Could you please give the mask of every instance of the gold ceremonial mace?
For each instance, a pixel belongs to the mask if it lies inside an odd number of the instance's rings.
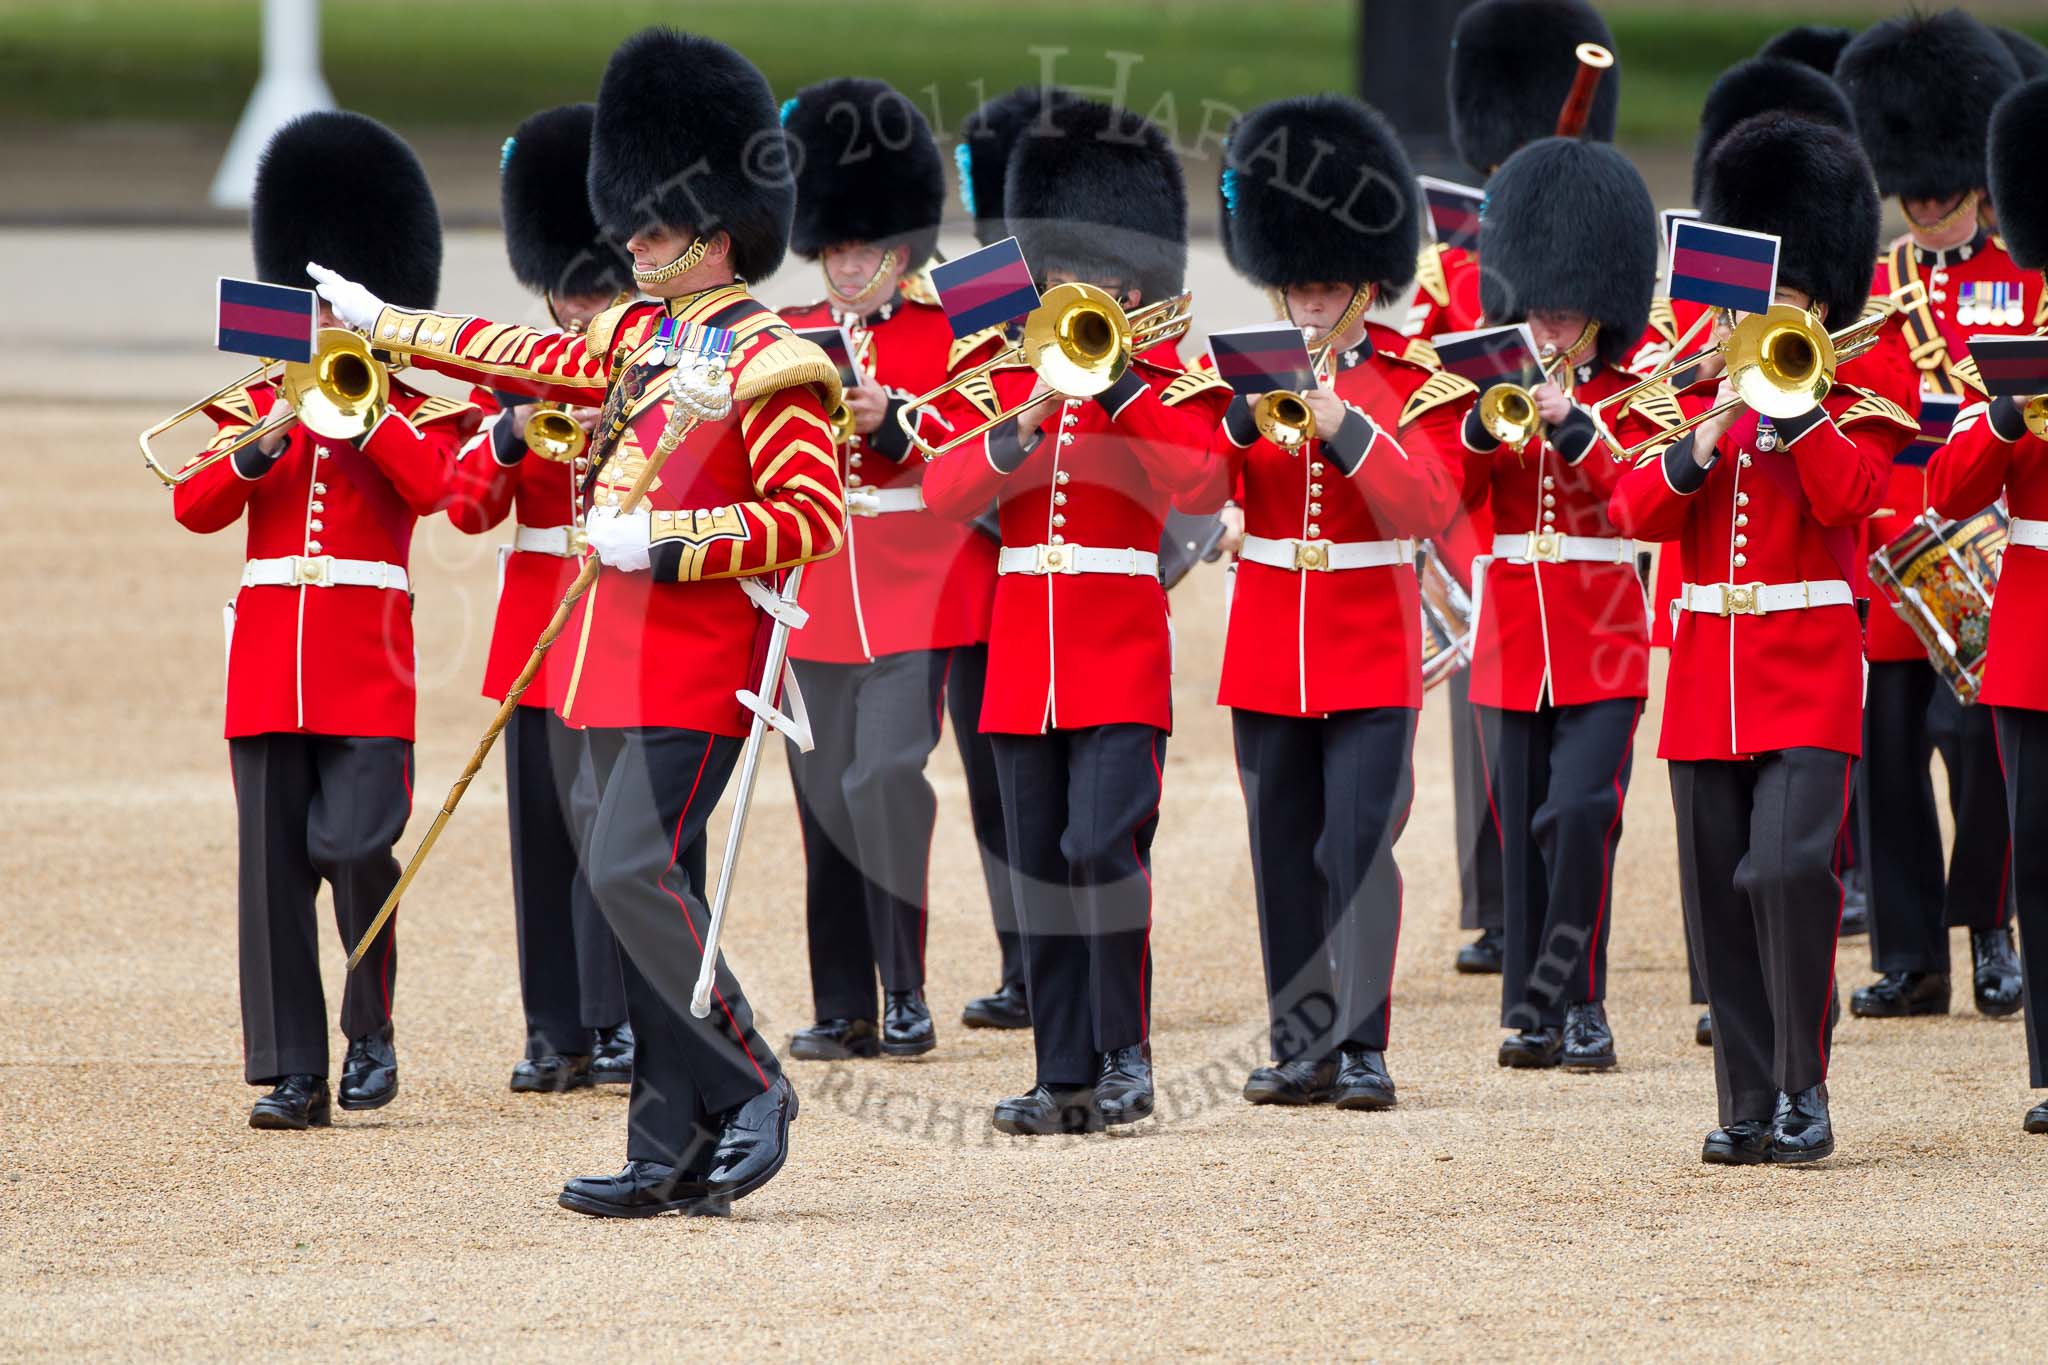
[[[355,969],[388,921],[514,712],[525,690],[536,676],[548,652],[565,627],[573,607],[595,581],[600,563],[593,553],[588,556],[535,645],[532,654],[510,689],[415,851],[372,922],[350,954],[345,970]],[[664,433],[617,510],[622,517],[636,511],[666,460],[703,418],[694,414]],[[606,447],[612,445],[628,419],[625,410],[631,403],[621,400]]]

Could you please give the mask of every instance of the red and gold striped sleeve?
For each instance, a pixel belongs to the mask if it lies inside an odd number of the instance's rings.
[[[625,303],[599,314],[581,335],[497,322],[483,318],[386,307],[368,337],[374,347],[407,355],[423,367],[504,392],[588,406],[601,403],[613,373],[650,338],[666,312],[659,304],[642,301]]]

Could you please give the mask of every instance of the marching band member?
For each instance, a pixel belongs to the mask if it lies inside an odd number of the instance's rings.
[[[2024,415],[2045,399],[1984,398],[1971,362],[1962,362],[1955,372],[1970,394],[1950,440],[1930,461],[1928,474],[1932,504],[1945,517],[1971,516],[2003,494],[2010,510],[2009,538],[1993,607],[1979,705],[1993,712],[2011,823],[2013,883],[2023,930],[2025,1013],[2031,1086],[2048,1090],[2048,811],[2033,778],[2048,765],[2048,667],[2044,667],[2036,627],[2048,574],[2048,442]],[[1989,133],[1989,181],[2012,262],[2030,272],[2048,272],[2048,195],[2040,177],[2039,150],[2048,131],[2048,79],[2034,79],[2016,89],[1997,106]],[[2029,1133],[2048,1134],[2048,1101],[2028,1111],[2022,1124]]]
[[[1170,713],[1171,638],[1156,552],[1169,499],[1196,489],[1208,475],[1208,445],[1228,393],[1218,382],[1183,373],[1170,347],[1154,347],[1098,397],[1065,400],[1025,367],[994,370],[990,391],[958,407],[963,420],[980,404],[1018,415],[928,466],[924,497],[935,512],[967,520],[996,498],[1003,535],[982,729],[992,735],[1002,786],[1035,1041],[1037,1085],[995,1106],[994,1125],[1004,1133],[1047,1134],[1142,1120],[1154,1107],[1149,1035],[1151,890],[1149,862]],[[1012,152],[1003,195],[1010,228],[1042,283],[1087,282],[1111,292],[1125,309],[1179,295],[1186,262],[1186,196],[1179,163],[1163,132],[1130,112],[1079,98],[1053,107]]]
[[[812,621],[790,644],[817,741],[808,755],[789,745],[807,870],[806,914],[816,1023],[794,1035],[790,1055],[815,1060],[924,1053],[935,1047],[935,1029],[924,995],[929,856],[937,802],[923,767],[937,742],[953,652],[984,640],[995,575],[995,547],[986,536],[926,511],[919,487],[924,471],[896,417],[906,400],[944,382],[952,332],[940,307],[906,297],[902,287],[934,254],[945,191],[942,159],[928,125],[909,99],[879,81],[843,77],[806,88],[784,105],[784,125],[797,166],[793,251],[823,265],[828,298],[783,315],[791,327],[844,327],[864,382],[844,393],[854,432],[844,451],[850,515],[845,552],[806,574],[800,598]],[[877,971],[885,1004],[877,1013]]]
[[[1624,533],[1679,542],[1690,581],[1681,588],[1659,753],[1670,763],[1687,931],[1711,1004],[1720,1125],[1706,1138],[1701,1159],[1714,1164],[1815,1161],[1834,1150],[1825,1079],[1837,1003],[1833,970],[1842,894],[1834,866],[1861,732],[1862,639],[1849,576],[1857,525],[1881,500],[1890,455],[1917,427],[1897,406],[1838,384],[1816,408],[1773,422],[1737,405],[1637,463],[1614,491],[1610,512]],[[1810,120],[1771,112],[1736,127],[1714,150],[1701,208],[1707,222],[1781,236],[1778,301],[1813,310],[1819,320],[1857,318],[1870,283],[1858,264],[1877,236],[1878,210],[1868,166],[1850,135]],[[1720,373],[1716,402],[1734,399],[1730,377]]]
[[[593,1084],[630,1084],[633,1052],[617,943],[596,904],[581,862],[570,799],[583,745],[555,714],[567,676],[545,667],[521,696],[504,736],[516,940],[528,1042],[509,1084],[516,1092],[557,1093]],[[588,454],[566,449],[529,453],[526,432],[539,407],[514,395],[503,403],[486,387],[473,398],[494,414],[458,459],[450,520],[468,534],[483,534],[513,515],[517,532],[501,561],[501,585],[482,691],[502,702],[574,577],[581,558]],[[515,278],[541,296],[556,323],[576,332],[630,290],[631,261],[600,235],[580,187],[586,179],[593,108],[585,103],[542,111],[520,123],[501,155],[500,198],[507,250]],[[582,408],[569,415],[586,439],[597,410]]]
[[[1553,134],[1580,68],[1576,48],[1590,42],[1613,52],[1617,46],[1603,17],[1584,0],[1482,0],[1458,16],[1447,74],[1451,139],[1459,155],[1482,183],[1521,146]],[[1461,947],[1455,962],[1460,973],[1489,974],[1502,971],[1502,830],[1489,794],[1488,756],[1479,710],[1471,704],[1469,671],[1460,669],[1449,679],[1455,824],[1460,857],[1461,927],[1479,935]],[[1425,338],[1484,326],[1478,255],[1432,242],[1422,250],[1409,333]],[[1474,480],[1465,490],[1465,513],[1440,540],[1448,565],[1469,584],[1469,562],[1489,548],[1495,531],[1486,482]],[[1595,92],[1581,135],[1599,142],[1613,141],[1620,88],[1619,68],[1607,71]]]
[[[410,814],[416,687],[408,559],[416,521],[443,505],[456,449],[479,420],[471,406],[423,394],[393,379],[383,418],[356,441],[323,438],[295,422],[197,473],[175,490],[174,515],[189,530],[210,534],[246,520],[247,561],[230,615],[226,726],[238,813],[240,970],[246,1080],[274,1088],[253,1106],[251,1128],[301,1129],[330,1123],[329,1051],[315,927],[315,899],[321,880],[330,884],[340,935],[352,944],[366,929],[400,874],[393,850]],[[389,129],[362,115],[323,111],[287,123],[272,139],[258,168],[250,214],[257,273],[271,284],[300,283],[308,257],[331,259],[409,307],[431,307],[438,287],[442,247],[438,208],[414,152]],[[387,931],[371,958],[345,984],[340,1025],[349,1042],[337,1099],[344,1110],[376,1109],[395,1097],[398,1081],[392,1022],[396,935]],[[215,449],[268,418],[286,397],[268,380],[230,394],[206,409],[219,426]]]
[[[1329,95],[1278,101],[1250,111],[1230,132],[1223,181],[1223,246],[1235,270],[1274,293],[1286,319],[1303,327],[1336,368],[1328,383],[1302,395],[1317,435],[1285,448],[1263,435],[1245,398],[1235,398],[1215,438],[1212,502],[1233,495],[1244,509],[1245,530],[1231,602],[1219,702],[1231,708],[1237,765],[1246,801],[1274,1064],[1254,1070],[1243,1091],[1249,1102],[1384,1110],[1397,1100],[1384,1060],[1403,890],[1393,854],[1413,797],[1412,747],[1422,688],[1414,538],[1438,533],[1458,511],[1461,487],[1460,412],[1475,390],[1469,381],[1402,358],[1402,336],[1364,318],[1374,300],[1401,293],[1415,269],[1420,209],[1407,156],[1384,119],[1357,100]],[[1349,196],[1359,182],[1375,187],[1355,202]]]
[[[1970,928],[1976,1005],[1986,1015],[2006,1015],[2020,1008],[2020,971],[2011,929],[2007,821],[1989,709],[1960,704],[1886,598],[1870,616],[1865,752],[1858,771],[1869,886],[1872,964],[1880,979],[1853,992],[1851,1010],[1868,1018],[1947,1013],[1950,1003],[1949,926]],[[2017,81],[2017,69],[1997,36],[1959,9],[1930,16],[1909,15],[1875,24],[1847,46],[1837,70],[1883,195],[1898,197],[1909,229],[1880,258],[1872,293],[1886,294],[1917,279],[1928,291],[1924,306],[1907,311],[1902,323],[1926,394],[1952,396],[1960,391],[1952,369],[1967,356],[1970,335],[1985,332],[2026,333],[2034,327],[2025,274],[1978,224],[1989,114],[1999,94]],[[1881,515],[1868,527],[1873,550],[1911,526],[1928,507],[1925,467],[1894,466]],[[1937,749],[1943,757],[1955,836],[1945,874],[1929,761]]]
[[[1648,688],[1648,628],[1634,545],[1607,517],[1608,496],[1624,469],[1603,443],[1590,406],[1634,382],[1619,366],[1643,332],[1656,273],[1656,215],[1641,177],[1623,155],[1607,145],[1553,137],[1513,153],[1490,182],[1481,239],[1486,317],[1497,323],[1527,322],[1551,376],[1532,390],[1542,429],[1519,445],[1503,445],[1471,410],[1463,423],[1470,478],[1485,482],[1495,517],[1494,553],[1479,575],[1471,690],[1492,737],[1493,790],[1503,832],[1506,924],[1500,1065],[1609,1069],[1617,1060],[1604,1009],[1612,879],[1637,722]],[[1618,439],[1631,444],[1676,421],[1675,404],[1661,388],[1607,418]]]
[[[617,1176],[572,1179],[559,1202],[587,1215],[637,1217],[666,1211],[715,1212],[766,1183],[783,1165],[797,1100],[732,973],[720,963],[709,1017],[698,1021],[686,1008],[703,958],[705,829],[749,727],[736,692],[765,684],[755,675],[766,619],[743,583],[838,552],[846,514],[828,414],[839,399],[836,366],[750,295],[745,284],[773,272],[785,251],[795,192],[785,166],[759,148],[782,145],[775,103],[761,74],[737,52],[711,39],[655,27],[627,39],[611,56],[598,94],[588,183],[599,228],[626,243],[644,299],[605,310],[581,336],[392,306],[318,263],[308,269],[348,323],[434,370],[547,400],[602,405],[588,538],[604,567],[568,622],[569,674],[560,710],[568,725],[586,728],[599,802],[585,848],[594,892],[623,950],[636,1053],[626,1164]],[[647,506],[626,517],[616,511],[652,457],[665,456]]]

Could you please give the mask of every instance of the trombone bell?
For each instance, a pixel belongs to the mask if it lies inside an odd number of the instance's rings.
[[[1090,284],[1068,283],[1052,287],[1026,319],[1022,343],[1024,358],[1051,389],[1070,397],[1091,397],[1112,387],[1127,370],[1135,349],[1133,327],[1112,295]]]
[[[1805,413],[1822,400],[1832,387],[1838,363],[1835,345],[1824,328],[1802,309],[1779,303],[1763,314],[1748,317],[1731,332],[1725,344],[1730,381],[1745,405],[1767,418],[1788,419]]]

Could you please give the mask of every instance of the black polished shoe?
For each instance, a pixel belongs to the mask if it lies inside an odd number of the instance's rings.
[[[1698,1046],[1712,1048],[1714,1039],[1712,1015],[1710,1011],[1703,1011],[1696,1022],[1695,1041]]]
[[[2008,925],[1990,930],[1973,930],[1971,936],[1974,968],[1973,983],[1976,1007],[1980,1013],[1990,1017],[2005,1017],[2021,1009],[2022,973],[2012,935],[2012,926]]]
[[[2023,1120],[2023,1131],[2032,1134],[2048,1134],[2048,1102],[2044,1102],[2028,1111]]]
[[[1836,1150],[1824,1085],[1817,1085],[1797,1093],[1780,1095],[1771,1125],[1771,1162],[1776,1163],[1796,1163],[1818,1161]]]
[[[799,1113],[796,1092],[786,1076],[780,1076],[759,1095],[720,1115],[719,1137],[706,1182],[712,1194],[738,1200],[759,1189],[777,1174],[787,1158],[789,1129]]]
[[[589,1055],[570,1055],[551,1053],[538,1058],[525,1059],[516,1064],[511,1076],[510,1089],[518,1093],[563,1093],[573,1089],[586,1088],[593,1084],[592,1059]]]
[[[1135,1123],[1151,1115],[1154,1108],[1154,1088],[1149,1043],[1130,1046],[1103,1054],[1094,1088],[1096,1103],[1104,1122],[1111,1125]]]
[[[1842,875],[1843,903],[1839,932],[1842,937],[1866,936],[1869,929],[1868,900],[1863,869],[1859,866],[1848,870]]]
[[[1385,1066],[1383,1053],[1375,1049],[1344,1047],[1340,1052],[1333,1101],[1336,1108],[1350,1110],[1386,1110],[1396,1105],[1395,1086]]]
[[[395,1097],[398,1087],[398,1078],[392,1026],[387,1023],[380,1031],[352,1041],[347,1052],[337,1093],[337,1103],[345,1110],[367,1110],[382,1107]]]
[[[1243,1098],[1255,1105],[1303,1106],[1327,1102],[1333,1097],[1338,1065],[1333,1061],[1302,1058],[1258,1068],[1252,1072],[1243,1089]]]
[[[832,1061],[875,1057],[881,1052],[881,1041],[873,1021],[864,1019],[837,1018],[823,1021],[793,1034],[787,1051],[791,1057],[806,1060]]]
[[[993,1108],[992,1123],[998,1131],[1011,1135],[1034,1136],[1101,1132],[1106,1121],[1097,1104],[1093,1086],[1053,1088],[1041,1083],[1025,1094],[1000,1100]]]
[[[1605,1015],[1603,1002],[1595,1001],[1568,1005],[1564,1024],[1561,1064],[1565,1070],[1584,1072],[1611,1070],[1618,1064],[1613,1036]]]
[[[1458,951],[1455,961],[1456,971],[1461,974],[1501,974],[1503,967],[1504,946],[1503,931],[1498,929],[1483,929],[1475,940],[1462,946]]]
[[[1851,1012],[1858,1017],[1884,1018],[1948,1014],[1950,1008],[1951,986],[1948,973],[1891,972],[1883,975],[1876,981],[1855,991],[1851,1000]]]
[[[1022,1029],[1030,1028],[1031,1020],[1025,989],[1021,982],[1003,984],[994,993],[969,1000],[963,1008],[962,1023],[968,1028]]]
[[[250,1128],[270,1130],[304,1130],[310,1127],[328,1127],[332,1121],[329,1088],[325,1078],[307,1074],[288,1075],[278,1081],[273,1089],[253,1105],[249,1120]]]
[[[594,1217],[641,1218],[678,1211],[687,1216],[723,1216],[729,1212],[730,1198],[711,1192],[702,1173],[658,1163],[630,1159],[616,1176],[581,1177],[569,1180],[558,1197],[559,1206]]]
[[[1503,1067],[1537,1069],[1555,1067],[1560,1063],[1563,1047],[1562,1029],[1553,1027],[1517,1031],[1501,1042],[1497,1057],[1499,1065]]]
[[[590,1067],[592,1083],[598,1085],[631,1085],[634,1072],[635,1042],[630,1023],[622,1023],[614,1027],[599,1029]]]
[[[1704,1164],[1737,1165],[1763,1164],[1772,1158],[1772,1125],[1761,1119],[1740,1121],[1715,1130],[1708,1135],[1703,1145],[1701,1159]]]
[[[879,1045],[882,1052],[892,1056],[913,1056],[929,1052],[936,1047],[935,1027],[931,1012],[919,992],[891,992],[886,995]]]

